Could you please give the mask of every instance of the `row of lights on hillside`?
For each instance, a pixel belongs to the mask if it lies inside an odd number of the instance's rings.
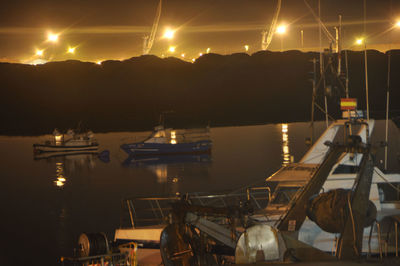
[[[173,39],[177,30],[172,29],[167,27],[162,36],[162,38],[166,39],[171,40]],[[59,41],[59,34],[54,33],[50,32],[47,35],[47,42],[55,44]],[[276,29],[276,34],[283,36],[287,31],[288,26],[284,24],[280,24]],[[69,46],[66,51],[67,54],[75,54],[77,48]],[[45,49],[37,49],[35,55],[39,57],[43,57]],[[358,38],[354,44],[359,45],[365,44],[365,38]],[[169,46],[168,53],[173,54],[176,52],[176,46]],[[400,20],[398,20],[393,27],[400,28]],[[247,44],[243,46],[245,51],[248,52],[250,47]],[[211,48],[207,48],[206,51],[207,54],[211,52]],[[181,53],[181,58],[185,58],[185,53]],[[281,51],[283,46],[282,41],[282,36],[281,39]],[[200,51],[199,56],[201,56],[204,54]],[[193,62],[197,59],[193,58],[191,59]],[[101,60],[96,63],[101,64]],[[164,55],[161,56],[164,57]]]
[[[55,44],[56,43],[59,41],[59,34],[55,34],[51,32],[50,31],[47,35],[47,42]],[[36,53],[35,51],[36,56],[41,57],[45,54],[44,53],[45,49],[36,49]],[[73,47],[69,46],[66,51],[66,53],[70,54],[74,54],[76,50],[76,47]]]

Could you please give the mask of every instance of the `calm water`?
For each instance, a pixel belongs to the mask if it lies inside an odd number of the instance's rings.
[[[152,162],[129,162],[125,153],[119,149],[120,144],[139,140],[147,136],[149,132],[132,133],[128,132],[100,134],[96,135],[102,150],[110,150],[110,162],[106,163],[93,156],[88,155],[84,156],[33,160],[32,144],[43,141],[51,136],[31,137],[0,137],[0,148],[2,152],[2,159],[0,163],[1,189],[1,224],[2,240],[0,246],[0,265],[14,265],[29,264],[56,265],[61,256],[71,256],[78,237],[81,232],[106,232],[111,239],[115,228],[120,227],[121,199],[127,196],[171,195],[180,192],[212,192],[237,189],[264,179],[293,157],[296,162],[306,152],[305,138],[309,136],[309,123],[291,123],[287,127],[281,124],[253,126],[215,128],[211,129],[213,148],[211,156],[173,157]],[[397,157],[400,150],[400,131],[390,123],[390,169],[399,169]],[[372,141],[384,140],[384,122],[378,120]],[[383,150],[378,152],[378,164],[382,166]],[[323,123],[318,123],[317,127],[319,134],[323,129]]]

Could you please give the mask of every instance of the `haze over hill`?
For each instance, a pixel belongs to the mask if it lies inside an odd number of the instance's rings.
[[[53,62],[42,65],[28,65],[5,63],[0,63],[0,80],[2,95],[0,102],[1,119],[2,123],[0,134],[19,135],[44,134],[52,132],[54,128],[64,129],[76,126],[79,122],[96,132],[136,130],[148,130],[157,124],[161,111],[174,111],[172,122],[176,126],[185,127],[199,124],[222,125],[233,125],[301,121],[310,120],[312,85],[311,81],[313,65],[309,60],[320,57],[317,53],[303,53],[298,51],[278,52],[261,51],[252,55],[242,54],[223,55],[207,54],[201,57],[193,64],[174,58],[163,59],[153,56],[136,57],[123,61],[106,61],[99,65],[92,63],[76,61]],[[385,109],[387,80],[387,55],[376,51],[368,51],[370,108],[372,117],[382,117]],[[348,52],[350,97],[358,97],[359,108],[365,109],[364,56],[362,52]],[[400,72],[400,50],[392,50],[391,55],[391,106],[392,114],[400,110],[400,78],[395,74]],[[339,98],[345,94],[343,89],[333,89],[329,102],[329,109],[337,118]],[[326,82],[334,87],[340,88],[339,84],[330,74]],[[321,100],[323,90],[321,88],[319,99]]]

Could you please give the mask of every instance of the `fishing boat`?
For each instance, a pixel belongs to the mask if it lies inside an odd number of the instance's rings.
[[[208,127],[204,129],[176,130],[169,128],[165,129],[164,126],[157,126],[148,138],[140,142],[121,145],[121,149],[130,155],[138,156],[147,155],[179,154],[194,154],[211,153],[212,141],[210,140],[209,129]]]
[[[97,153],[98,149],[98,144],[96,140],[92,131],[84,132],[86,133],[77,134],[72,129],[68,130],[66,134],[61,134],[56,128],[53,132],[53,140],[48,140],[43,143],[33,144],[34,154],[50,153],[55,155],[68,154],[96,153]]]

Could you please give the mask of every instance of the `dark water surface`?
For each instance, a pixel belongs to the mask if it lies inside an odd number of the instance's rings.
[[[235,127],[211,128],[213,147],[211,156],[156,158],[158,162],[149,161],[144,163],[126,162],[128,156],[118,147],[123,143],[137,141],[147,136],[148,132],[133,133],[129,132],[96,134],[101,150],[110,150],[110,163],[101,162],[96,156],[87,155],[37,160],[33,159],[32,144],[43,141],[51,136],[31,137],[0,137],[0,149],[2,153],[0,164],[1,188],[1,225],[0,265],[57,265],[61,256],[71,256],[79,234],[83,232],[106,232],[111,239],[114,231],[120,225],[121,199],[127,196],[143,196],[166,195],[189,192],[213,192],[234,190],[265,179],[293,156],[294,161],[298,161],[307,149],[304,141],[310,131],[308,123],[290,123],[287,134],[281,124]],[[397,157],[400,150],[400,132],[391,122],[390,129],[389,169],[399,169]],[[374,132],[373,141],[384,140],[384,121],[378,121]],[[382,166],[383,150],[378,151],[378,165]],[[321,133],[325,123],[317,123],[317,132]]]

